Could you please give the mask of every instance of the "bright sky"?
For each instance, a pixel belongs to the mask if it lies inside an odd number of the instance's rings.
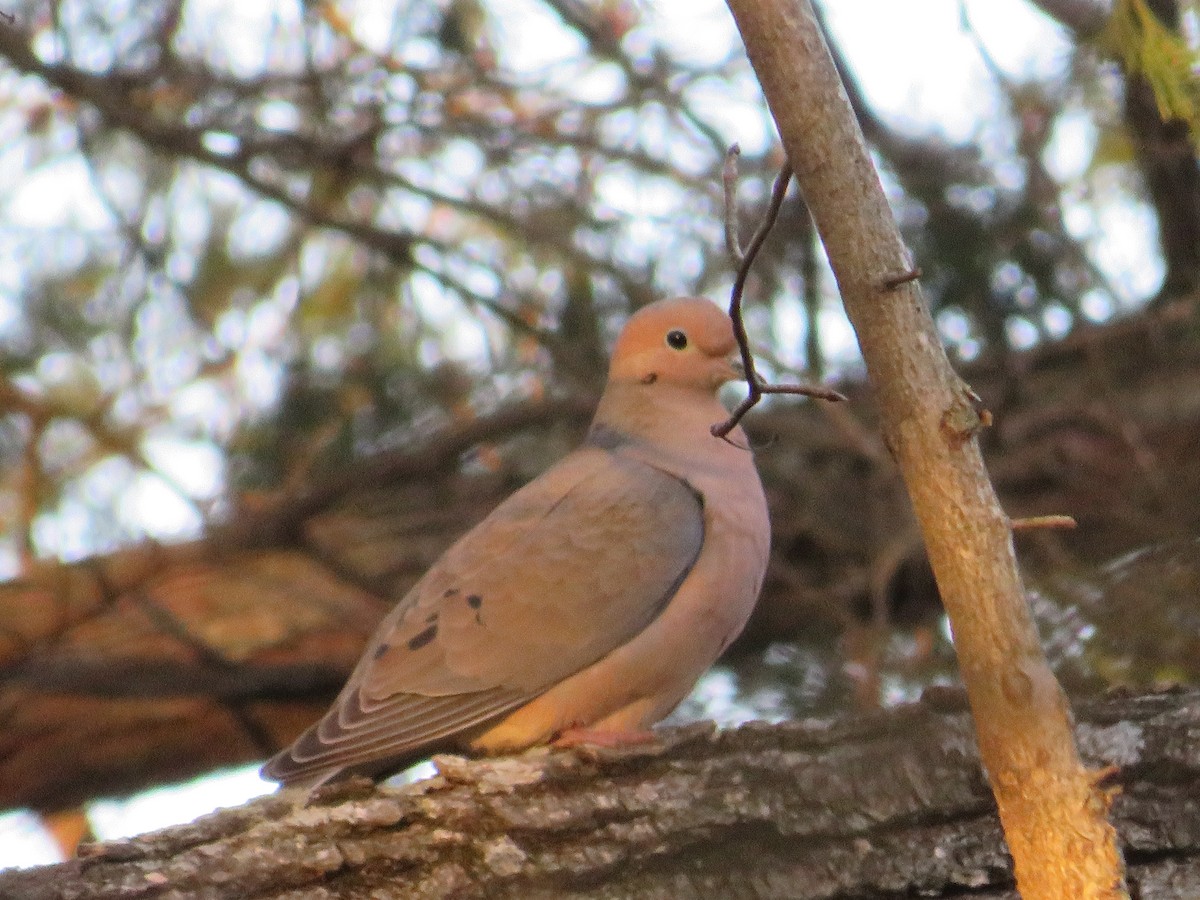
[[[987,136],[994,86],[972,40],[962,29],[959,0],[841,0],[826,4],[830,22],[877,109],[919,132],[939,131],[954,141]],[[274,786],[259,780],[253,767],[168,790],[157,790],[125,801],[96,803],[90,808],[95,831],[100,839],[124,836],[192,819],[219,806],[235,805]],[[1060,72],[1066,64],[1069,47],[1059,32],[1023,0],[971,0],[966,5],[976,31],[997,63],[1013,77]],[[1125,204],[1096,212],[1067,210],[1068,223],[1081,235],[1104,234],[1096,259],[1127,297],[1143,297],[1152,291],[1161,273],[1144,261],[1157,258],[1147,217]],[[732,34],[732,21],[720,0],[654,0],[647,11],[677,52],[699,62],[719,58]],[[41,183],[24,182],[14,206],[26,221],[54,222],[70,217],[87,221],[92,214],[79,197],[87,194],[83,166],[47,174]],[[58,860],[57,849],[28,813],[0,815],[0,866],[41,864]],[[532,0],[497,0],[506,39],[513,42],[512,56],[533,68],[572,48],[540,39],[539,28],[529,27]],[[1049,166],[1064,179],[1078,178],[1094,135],[1082,120],[1067,124],[1052,146]],[[713,121],[749,149],[774,138],[763,132],[756,115],[723,102],[707,111]],[[230,0],[205,0],[204,6],[223,6],[231,18],[210,17],[208,24],[236,22],[248,7]],[[162,509],[163,493],[147,482],[146,503]],[[745,711],[730,707],[724,715],[732,721],[745,717]],[[207,468],[192,459],[186,468],[193,472]],[[230,40],[254,31],[231,29]],[[699,689],[712,695],[712,684]],[[78,183],[82,190],[63,188]]]

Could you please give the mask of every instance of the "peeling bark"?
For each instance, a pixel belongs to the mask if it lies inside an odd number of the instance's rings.
[[[1015,898],[1011,868],[961,695],[951,694],[890,712],[832,722],[760,724],[718,733],[703,725],[667,732],[658,748],[617,751],[534,751],[521,756],[478,761],[441,757],[439,777],[399,788],[376,788],[362,781],[328,787],[306,807],[294,792],[271,796],[154,834],[85,848],[84,857],[56,866],[0,874],[0,897],[27,900],[122,900],[126,898],[472,898],[898,897],[902,896]],[[1118,790],[1112,813],[1129,861],[1130,884],[1142,900],[1200,895],[1200,693],[1107,699],[1085,709],[1075,734],[1088,764],[1117,767],[1107,783]]]

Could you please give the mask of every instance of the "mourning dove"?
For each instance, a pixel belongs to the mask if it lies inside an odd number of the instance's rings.
[[[704,298],[678,298],[649,304],[631,317],[615,344],[607,384],[584,444],[510,497],[445,553],[379,626],[331,710],[263,768],[265,778],[309,787],[354,774],[382,777],[440,750],[457,749],[493,754],[553,741],[613,743],[641,734],[670,712],[742,629],[761,589],[769,551],[769,524],[763,492],[745,436],[738,428],[725,439],[712,436],[711,427],[728,416],[715,394],[721,385],[740,376],[731,358],[736,346],[729,317]]]

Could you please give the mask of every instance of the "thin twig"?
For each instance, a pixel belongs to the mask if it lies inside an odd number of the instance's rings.
[[[754,260],[778,218],[792,175],[790,163],[785,161],[774,184],[768,209],[745,250],[741,249],[736,226],[737,216],[736,201],[738,145],[734,144],[727,153],[722,177],[725,191],[725,229],[727,246],[738,268],[731,294],[729,312],[739,350],[749,394],[734,410],[728,419],[711,427],[712,435],[725,439],[750,409],[754,407],[764,395],[773,394],[799,395],[832,401],[844,401],[846,397],[835,390],[821,386],[799,385],[772,385],[765,382],[757,372],[743,318],[742,303],[745,285]]]
[[[885,278],[882,283],[884,289],[888,291],[894,291],[903,285],[919,279],[923,274],[922,270],[918,267],[914,267],[902,273]]]
[[[735,264],[740,268],[745,260],[738,236],[738,223],[736,197],[738,170],[737,161],[740,155],[740,146],[736,142],[728,148],[722,172],[722,179],[725,199],[724,208],[724,220],[726,247]]]
[[[1039,516],[1010,519],[1010,526],[1014,532],[1021,531],[1028,531],[1038,529],[1073,529],[1077,527],[1077,521],[1069,515],[1043,515]]]

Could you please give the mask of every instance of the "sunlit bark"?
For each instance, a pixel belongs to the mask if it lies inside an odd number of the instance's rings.
[[[1018,884],[1026,900],[1122,896],[1123,867],[1113,831],[1105,818],[1110,798],[1080,761],[1072,738],[1067,703],[1040,647],[1017,568],[1008,519],[1000,507],[984,467],[976,436],[987,423],[970,388],[953,373],[917,282],[908,277],[915,264],[907,253],[809,0],[729,0],[731,8],[827,252],[878,397],[884,438],[903,474],[953,629],[961,671],[970,697],[982,752],[1016,866]]]

